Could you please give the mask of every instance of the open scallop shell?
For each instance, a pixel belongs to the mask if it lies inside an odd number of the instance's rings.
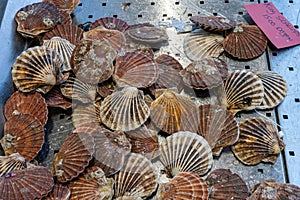
[[[276,160],[280,153],[284,148],[285,144],[281,138],[279,138],[279,134],[277,129],[272,122],[265,119],[259,118],[251,118],[241,122],[239,125],[240,129],[240,135],[238,141],[232,146],[232,150],[235,156],[243,163],[247,165],[253,165],[257,164],[261,162],[268,162],[275,163]]]
[[[35,91],[43,93],[47,93],[53,86],[59,83],[64,80],[65,76],[61,73],[64,66],[63,62],[60,55],[55,51],[49,47],[41,46],[37,46],[28,49],[24,51],[17,57],[12,69],[12,78],[14,83],[18,89],[23,92],[30,92]]]
[[[205,139],[201,136],[187,131],[181,131],[167,137],[166,141],[160,144],[160,149],[161,155],[160,159],[165,167],[169,176],[172,177],[176,176],[179,172],[192,172],[196,173],[201,176],[205,174],[212,166],[213,162],[213,158],[211,149],[209,145]]]
[[[45,125],[47,121],[48,117],[47,118],[48,112],[47,105],[44,98],[43,98],[41,94],[37,93],[24,93],[17,91],[15,91],[6,102],[4,108],[4,114],[6,118],[7,119],[8,119],[14,115],[23,114],[29,114],[39,119],[42,125]]]
[[[55,86],[45,95],[45,99],[48,107],[56,107],[61,108],[65,110],[66,110],[72,107],[72,102],[64,96],[63,95],[60,90],[60,88],[59,86]]]
[[[241,59],[252,59],[261,55],[265,50],[267,46],[267,39],[263,32],[255,25],[245,25],[241,24],[236,27],[231,33],[227,35],[223,43],[224,48],[227,53],[236,58]]]
[[[70,189],[66,186],[59,184],[55,184],[51,192],[49,193],[47,197],[43,198],[43,200],[69,200],[71,194]]]
[[[24,157],[23,157],[18,153],[14,153],[8,156],[0,156],[0,177],[1,177],[7,174],[16,170],[21,170],[26,168],[26,162]]]
[[[95,29],[96,28],[100,26],[102,26],[106,28],[106,29],[110,29],[117,30],[123,32],[125,32],[130,26],[124,21],[118,18],[112,17],[104,17],[106,18],[102,18],[98,19],[90,25],[89,30]]]
[[[124,196],[132,197],[133,199],[138,197],[143,198],[150,196],[156,189],[157,185],[157,175],[154,167],[150,161],[140,154],[131,153],[126,156],[123,168],[116,174],[113,177],[115,181],[115,196],[116,198]]]
[[[275,72],[269,71],[264,71],[262,72],[257,72],[256,74],[262,81],[264,89],[264,98],[261,104],[256,108],[261,109],[269,109],[275,107],[281,103],[287,94],[287,84],[283,77]]]
[[[107,97],[107,96],[112,94],[116,89],[116,83],[111,79],[108,80],[98,84],[97,91],[97,92],[100,96],[104,98]]]
[[[74,127],[76,128],[86,124],[91,124],[100,125],[101,121],[102,123],[100,116],[100,108],[101,102],[94,102],[96,103],[91,103],[82,105],[78,104],[73,110],[72,117],[72,122]]]
[[[64,11],[70,14],[76,9],[76,6],[81,2],[78,0],[43,0],[43,2],[49,2],[55,4],[59,9]]]
[[[178,174],[170,181],[170,182],[162,184],[159,186],[158,191],[156,198],[158,200],[172,200],[176,199],[187,200],[207,200],[208,198],[208,187],[204,180],[198,175],[196,173],[186,172],[182,172]]]
[[[70,14],[62,10],[60,10],[60,12],[59,23],[57,23],[61,25],[66,24],[70,24],[68,25],[72,24],[72,19]]]
[[[105,98],[101,105],[100,110],[100,116],[103,123],[108,127],[113,130],[129,131],[135,129],[139,127],[147,120],[150,115],[150,109],[145,102],[143,92],[134,87],[125,87],[120,90],[113,93]]]
[[[52,175],[49,170],[45,167],[39,166],[35,166],[37,167],[33,167],[21,170],[17,170],[7,174],[4,176],[0,177],[0,193],[1,199],[18,200],[23,199],[21,200],[26,200],[39,199],[48,194],[52,189],[54,185],[54,181]]]
[[[248,188],[244,180],[237,174],[232,172],[228,169],[216,169],[210,173],[206,178],[206,182],[209,188],[209,199],[215,200],[234,199],[240,200],[244,200],[248,197],[249,193]]]
[[[192,16],[191,15],[190,20],[201,28],[207,31],[213,32],[217,32],[224,31],[232,29],[236,26],[236,22],[232,20],[223,17],[217,16]]]

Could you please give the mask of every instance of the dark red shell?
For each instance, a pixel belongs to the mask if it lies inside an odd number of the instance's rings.
[[[113,17],[104,17],[106,18],[102,18],[98,19],[90,25],[89,30],[91,30],[97,28],[98,26],[102,26],[106,28],[106,29],[110,29],[117,30],[123,32],[125,32],[130,26],[124,21],[120,19]]]
[[[56,107],[61,108],[65,110],[66,110],[72,107],[72,102],[70,100],[63,96],[63,95],[60,90],[59,86],[55,86],[45,95],[45,99],[48,107]]]
[[[190,19],[192,22],[196,24],[201,28],[207,31],[213,32],[224,31],[232,29],[236,26],[236,22],[232,20],[223,17],[217,16],[191,16]]]

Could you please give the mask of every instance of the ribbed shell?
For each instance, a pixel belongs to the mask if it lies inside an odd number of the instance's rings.
[[[283,77],[275,72],[268,71],[265,71],[261,72],[257,72],[256,74],[262,81],[264,89],[264,97],[262,103],[256,108],[261,109],[269,109],[275,107],[281,103],[286,96],[287,94],[287,84]]]
[[[143,92],[134,87],[126,87],[122,89],[113,93],[105,98],[101,105],[100,110],[100,116],[103,123],[108,127],[113,130],[129,131],[135,129],[139,127],[147,120],[150,115],[150,109],[145,102]]]
[[[244,180],[237,174],[232,172],[228,169],[216,169],[210,173],[206,178],[206,182],[209,188],[209,199],[214,200],[229,200],[233,199],[240,200],[244,200],[248,197],[249,193],[248,188]]]
[[[72,24],[72,20],[71,16],[68,12],[61,10],[58,12],[60,13],[59,20],[58,24],[62,25],[65,24],[70,24],[68,25]]]
[[[38,153],[41,149],[44,142],[44,131],[43,126],[38,119],[31,115],[25,114],[20,114],[11,117],[10,119],[6,121],[4,128],[4,135],[0,142],[4,150],[6,155],[9,155],[17,152],[24,157],[27,162],[31,161]]]
[[[181,172],[192,172],[196,173],[201,176],[205,174],[212,166],[213,162],[213,158],[211,149],[209,145],[205,139],[201,136],[191,132],[185,131],[186,132],[180,131],[168,137],[166,141],[160,144],[160,149],[161,155],[160,159],[165,167],[169,176],[175,176]]]
[[[54,181],[52,175],[48,169],[39,165],[38,167],[33,167],[21,170],[19,170],[9,173],[4,176],[0,177],[0,193],[1,199],[18,200],[26,200],[39,199],[48,194],[51,190],[54,185]]]
[[[55,184],[51,192],[49,193],[47,197],[43,198],[43,200],[69,200],[71,194],[70,189],[66,186],[59,184]]]
[[[157,200],[173,200],[177,199],[184,200],[207,200],[208,198],[208,187],[203,179],[196,174],[195,173],[187,172],[182,172],[178,174],[170,181],[170,182],[162,184],[159,186],[158,193],[156,197]]]
[[[43,0],[43,2],[50,2],[56,5],[59,9],[64,11],[70,14],[74,11],[75,11],[76,7],[80,2],[79,0]]]
[[[55,85],[61,82],[65,78],[61,72],[63,68],[63,62],[60,55],[52,49],[44,46],[37,46],[28,49],[24,51],[17,57],[12,69],[12,78],[14,83],[18,89],[23,92],[31,92],[35,91],[39,92],[46,93]]]
[[[283,150],[285,145],[282,139],[278,135],[278,131],[274,124],[266,119],[258,118],[251,118],[241,122],[239,125],[240,129],[240,135],[238,141],[232,146],[232,150],[235,156],[243,163],[247,165],[253,165],[257,164],[261,162],[269,162],[274,163],[282,150]]]
[[[8,119],[14,115],[23,114],[29,114],[34,116],[39,119],[42,125],[45,125],[47,121],[48,117],[47,118],[48,112],[47,105],[44,98],[43,98],[41,94],[37,93],[24,93],[17,91],[16,90],[9,98],[6,102],[4,108],[4,114],[6,118],[7,119]]]
[[[112,17],[104,17],[106,18],[102,18],[98,19],[90,25],[89,29],[91,30],[96,28],[100,26],[102,26],[108,29],[119,30],[117,31],[125,32],[130,26],[124,21],[118,18]]]
[[[150,86],[154,83],[155,83],[158,77],[158,68],[157,64],[154,59],[150,57],[146,54],[140,51],[135,51],[133,52],[128,52],[123,56],[121,56],[117,58],[115,71],[113,77],[117,84],[124,86],[124,85],[128,85],[139,88],[145,88]]]
[[[48,107],[55,107],[62,108],[62,109],[66,110],[72,107],[72,102],[64,96],[62,94],[59,86],[55,86],[45,95],[45,99]]]
[[[97,102],[95,103],[91,103],[82,105],[78,104],[73,110],[72,117],[72,122],[74,127],[76,128],[86,124],[93,124],[98,125],[102,122],[100,116],[100,108],[101,102]]]
[[[236,58],[241,59],[252,59],[261,55],[265,50],[267,46],[267,39],[263,32],[255,25],[238,25],[231,33],[227,35],[223,43],[224,48],[227,53]]]
[[[224,31],[232,29],[236,26],[236,22],[232,20],[218,16],[192,16],[191,15],[190,20],[201,28],[207,31],[213,32],[217,32]]]
[[[88,134],[71,133],[66,139],[62,145],[58,153],[54,157],[53,166],[52,170],[54,176],[56,176],[58,181],[63,183],[71,180],[79,175],[88,166],[89,162],[93,157],[94,149],[95,145],[93,137]]]
[[[24,157],[23,157],[18,153],[14,153],[8,156],[0,156],[0,177],[1,177],[16,170],[21,170],[26,168],[26,162]]]
[[[157,175],[154,167],[150,161],[143,156],[139,154],[131,153],[126,156],[123,168],[116,174],[112,177],[115,181],[115,197],[117,198],[123,196],[128,196],[133,197],[133,199],[140,197],[140,198],[144,198],[149,196],[156,190],[157,184]]]
[[[111,95],[116,89],[116,83],[110,79],[108,80],[98,84],[97,91],[97,92],[100,96],[104,98],[108,96],[109,95]]]
[[[234,114],[242,110],[252,110],[259,106],[263,102],[264,92],[263,84],[260,78],[253,73],[248,71],[242,70],[235,70],[237,71],[230,72],[227,77],[223,84],[225,96],[226,96],[222,104],[227,107],[228,110]]]

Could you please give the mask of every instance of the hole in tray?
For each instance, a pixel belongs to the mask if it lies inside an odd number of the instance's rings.
[[[283,12],[280,12],[281,15],[283,15]]]
[[[289,71],[294,71],[294,68],[292,67],[288,67]]]
[[[295,102],[299,103],[300,101],[300,99],[299,98],[295,98]]]
[[[262,175],[263,173],[263,169],[257,169],[257,171],[261,173]]]
[[[117,15],[113,15],[114,18],[117,18],[119,16]]]
[[[272,55],[273,56],[277,56],[277,52],[273,52]]]
[[[106,6],[106,3],[102,3],[102,6]]]
[[[60,151],[58,150],[54,150],[54,154],[58,153]]]
[[[267,3],[268,1],[269,0],[264,0],[264,3]]]
[[[178,0],[176,3],[175,1],[175,5],[179,5],[180,3]]]
[[[215,12],[214,11],[213,15],[216,16],[219,14]]]
[[[167,17],[167,14],[163,14],[163,17]]]
[[[225,0],[225,3],[229,3],[229,0]]]
[[[298,29],[299,29],[299,26],[298,25],[294,25],[295,28]]]
[[[293,0],[289,0],[289,3],[293,3]]]
[[[204,1],[200,1],[200,4],[204,4]]]
[[[283,119],[288,119],[288,115],[283,115]]]
[[[180,57],[180,53],[176,53],[175,56]]]
[[[188,17],[192,16],[192,13],[188,13]]]
[[[293,151],[289,151],[289,155],[291,156],[295,156],[295,152]]]
[[[93,15],[88,15],[88,18],[93,18]]]
[[[60,115],[59,117],[60,119],[64,119],[65,117],[65,115]]]
[[[243,15],[243,12],[241,11],[238,12],[239,15]]]
[[[250,2],[254,2],[254,0],[250,0]]]
[[[267,118],[268,117],[271,117],[273,115],[270,113],[266,113]]]
[[[82,6],[82,3],[79,3],[78,6]]]
[[[151,2],[150,5],[155,5],[155,2]]]
[[[139,13],[138,18],[142,18],[142,15],[140,14]]]
[[[247,65],[246,64],[245,69],[250,69],[250,67],[251,66]]]

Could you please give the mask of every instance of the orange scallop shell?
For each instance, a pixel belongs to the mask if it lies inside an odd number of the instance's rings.
[[[100,124],[102,121],[100,117],[100,107],[101,103],[99,100],[98,102],[80,105],[79,103],[73,110],[72,117],[72,122],[74,127],[76,128],[86,124],[91,124],[100,125]]]
[[[190,19],[192,22],[196,24],[201,28],[207,31],[213,32],[217,32],[224,31],[232,29],[236,26],[236,22],[232,20],[223,17],[217,16],[191,16]]]
[[[48,107],[56,107],[61,108],[65,110],[66,110],[72,107],[72,102],[64,96],[63,95],[60,90],[60,87],[58,86],[54,86],[45,96],[45,100],[47,104]]]
[[[112,17],[104,17],[106,18],[102,18],[98,19],[90,25],[89,30],[95,29],[96,28],[100,26],[102,26],[106,28],[106,29],[110,29],[117,30],[123,32],[125,32],[130,26],[124,21],[118,18]]]
[[[59,184],[55,184],[51,192],[49,193],[47,197],[43,198],[43,200],[69,200],[71,194],[70,189],[66,186]]]
[[[21,170],[26,168],[26,162],[24,157],[23,157],[18,153],[14,153],[8,156],[0,156],[0,177],[1,177],[16,170]]]
[[[70,14],[74,11],[75,11],[76,7],[80,2],[79,0],[43,0],[43,2],[49,2],[55,4],[59,9],[64,11]]]

